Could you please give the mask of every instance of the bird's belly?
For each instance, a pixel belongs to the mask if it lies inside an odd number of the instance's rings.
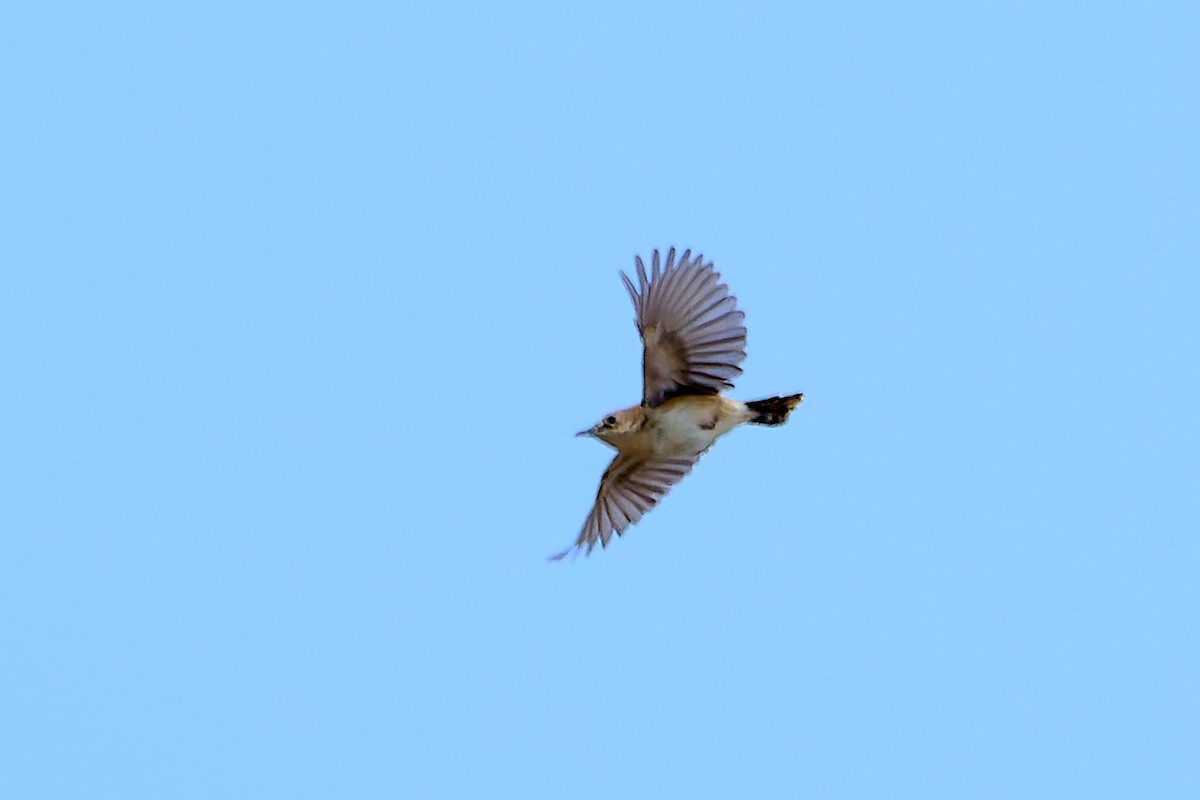
[[[720,398],[700,398],[681,398],[661,406],[653,430],[653,444],[655,452],[661,455],[673,455],[694,454],[702,452],[712,445],[718,438],[742,421]]]

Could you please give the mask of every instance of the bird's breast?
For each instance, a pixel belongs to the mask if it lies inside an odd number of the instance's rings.
[[[661,455],[678,455],[699,453],[707,449],[722,435],[746,420],[746,416],[741,404],[716,395],[675,398],[650,411],[649,419],[653,450]]]

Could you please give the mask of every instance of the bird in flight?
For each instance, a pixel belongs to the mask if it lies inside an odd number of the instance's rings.
[[[637,327],[643,342],[643,396],[640,404],[610,414],[577,436],[593,436],[618,451],[603,475],[594,504],[574,545],[550,558],[558,561],[573,550],[590,553],[598,542],[606,548],[613,534],[621,535],[662,499],[719,437],[743,423],[780,426],[803,399],[803,393],[742,403],[720,393],[732,387],[745,355],[744,314],[710,262],[686,249],[678,261],[672,247],[661,265],[658,249],[654,251],[649,276],[640,256],[635,258],[638,287],[622,272],[620,276],[635,308]]]

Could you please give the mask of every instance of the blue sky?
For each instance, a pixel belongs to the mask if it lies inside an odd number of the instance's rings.
[[[0,795],[7,797],[1179,797],[1200,795],[1200,531],[1197,349],[1200,294],[1200,13],[1185,4],[612,4],[587,9],[556,4],[145,5],[112,3],[19,7],[0,30],[0,269],[0,528]],[[738,398],[804,391],[808,398],[785,427],[732,432],[657,509],[607,551],[559,565],[544,560],[576,537],[610,451],[570,434],[640,397],[639,347],[618,269],[672,243],[712,257],[746,310],[750,341]]]

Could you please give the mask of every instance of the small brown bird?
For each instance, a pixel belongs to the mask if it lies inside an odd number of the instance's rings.
[[[637,326],[643,342],[643,396],[641,404],[608,415],[594,426],[576,435],[595,437],[619,452],[602,477],[595,503],[573,546],[550,558],[557,561],[577,547],[590,554],[598,540],[606,548],[614,532],[619,536],[653,507],[686,474],[719,437],[742,424],[781,425],[804,398],[803,393],[743,403],[721,395],[721,390],[733,388],[732,379],[742,372],[746,334],[744,315],[711,263],[687,249],[678,262],[672,247],[661,270],[658,250],[654,250],[649,278],[641,257],[635,257],[639,288],[622,272],[621,277],[635,308]]]

